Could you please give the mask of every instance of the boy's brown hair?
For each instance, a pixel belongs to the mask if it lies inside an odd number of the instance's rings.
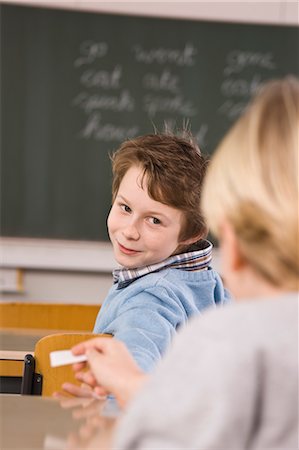
[[[114,201],[123,178],[127,171],[133,164],[143,168],[143,176],[141,182],[143,188],[144,177],[146,177],[148,195],[154,200],[178,209],[184,213],[184,220],[180,234],[179,239],[184,240],[198,236],[198,240],[207,237],[207,228],[200,209],[200,204],[202,184],[207,165],[207,159],[202,155],[198,146],[190,134],[186,132],[180,136],[172,134],[168,133],[150,134],[138,137],[125,141],[111,157],[112,161],[113,180],[112,189],[112,200]]]

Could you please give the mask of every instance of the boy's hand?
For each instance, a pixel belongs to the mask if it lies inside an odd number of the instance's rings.
[[[113,338],[99,338],[99,337],[81,343],[73,347],[72,351],[74,355],[86,354],[88,358],[88,362],[74,364],[73,368],[76,373],[76,378],[81,381],[91,386],[96,394],[100,396],[110,393],[116,397],[120,406],[124,407],[127,403],[143,385],[147,377],[139,368],[124,344]],[[88,363],[90,370],[84,371]]]

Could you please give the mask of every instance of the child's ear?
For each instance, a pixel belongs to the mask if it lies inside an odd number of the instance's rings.
[[[201,239],[202,239],[202,235],[200,234],[196,236],[194,236],[192,237],[187,239],[180,242],[179,244],[183,246],[188,246],[193,244],[197,242]]]
[[[237,271],[242,268],[247,263],[240,249],[240,245],[238,241],[234,230],[231,224],[226,220],[221,223],[220,230],[220,245],[221,247],[223,260],[224,260],[226,265],[230,270]]]

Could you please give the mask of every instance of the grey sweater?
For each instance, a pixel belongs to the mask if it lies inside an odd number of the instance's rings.
[[[291,293],[282,298],[249,301],[230,305],[220,310],[208,311],[205,315],[191,319],[188,325],[178,334],[163,361],[158,365],[146,387],[131,403],[119,426],[114,448],[130,450],[141,449],[180,449],[213,450],[274,449],[293,450],[298,449],[298,293]]]

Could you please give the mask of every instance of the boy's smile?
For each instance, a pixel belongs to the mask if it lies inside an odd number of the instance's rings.
[[[115,200],[112,206],[107,222],[109,234],[113,246],[115,258],[120,265],[127,268],[135,268],[153,264],[162,261],[175,253],[179,245],[179,237],[183,216],[183,212],[177,209],[154,200],[148,196],[145,176],[143,188],[141,186],[141,179],[143,172],[139,166],[133,165],[126,173],[122,180]]]
[[[126,248],[126,247],[122,245],[118,242],[118,245],[121,252],[125,254],[132,255],[138,253],[140,252],[132,249]]]

